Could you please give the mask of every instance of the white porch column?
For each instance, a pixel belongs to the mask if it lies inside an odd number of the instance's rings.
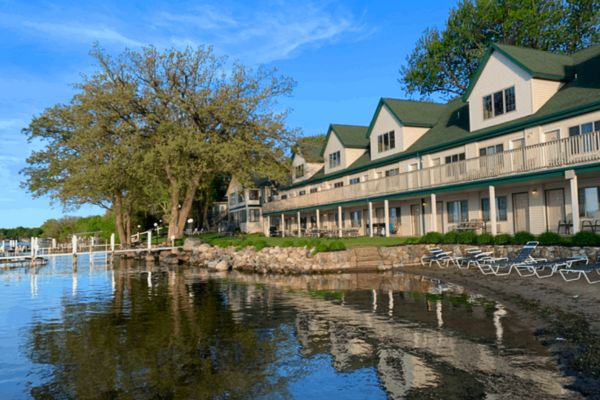
[[[299,212],[297,212],[297,236],[300,237],[301,237],[301,213]]]
[[[578,179],[576,174],[574,170],[565,171],[565,176],[570,182],[571,205],[572,213],[572,224],[573,222],[572,234],[577,234],[580,230],[579,202],[578,195]]]
[[[341,238],[343,235],[342,227],[343,225],[342,217],[343,215],[341,206],[338,206],[338,236]]]
[[[270,235],[271,219],[270,215],[267,215],[266,220],[267,229],[266,230],[266,236],[269,237],[270,237]]]
[[[369,236],[372,237],[374,236],[373,217],[373,206],[371,201],[369,201],[368,204],[368,216],[370,229],[369,230]]]
[[[435,193],[431,193],[430,198],[431,220],[430,224],[431,228],[430,231],[434,232],[438,232],[437,221],[437,197]]]
[[[491,227],[491,234],[496,236],[497,232],[497,211],[496,202],[495,187],[490,185],[489,188],[489,216]]]
[[[320,210],[318,209],[316,209],[316,226],[317,230],[320,230],[321,226],[320,225]]]
[[[246,217],[245,226],[245,233],[249,233],[250,232],[249,225],[249,199],[249,190],[247,189],[244,190],[245,210]]]
[[[285,215],[283,214],[281,214],[281,223],[280,221],[281,229],[281,236],[284,237],[285,237]]]
[[[390,226],[389,228],[390,222],[389,206],[389,202],[386,198],[386,200],[384,200],[384,216],[385,232],[385,236],[388,237],[390,236]]]

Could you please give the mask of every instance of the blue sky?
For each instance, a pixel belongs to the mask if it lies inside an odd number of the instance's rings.
[[[415,3],[395,1],[235,1],[223,0],[215,2],[169,1],[20,1],[0,0],[0,227],[37,226],[47,219],[60,217],[64,212],[59,204],[51,204],[48,198],[33,199],[20,185],[22,178],[18,173],[25,165],[25,159],[40,143],[28,143],[21,131],[34,116],[53,104],[67,102],[73,93],[71,84],[80,80],[81,74],[93,72],[94,66],[88,52],[96,40],[104,49],[115,54],[126,48],[137,48],[149,43],[161,48],[212,43],[216,52],[249,65],[266,64],[295,79],[297,83],[293,96],[282,101],[282,105],[291,109],[287,124],[292,128],[300,128],[305,135],[323,133],[330,123],[368,124],[379,97],[405,97],[398,82],[398,70],[425,28],[443,25],[455,1],[421,0]],[[99,208],[85,207],[68,215],[85,215],[103,213]]]

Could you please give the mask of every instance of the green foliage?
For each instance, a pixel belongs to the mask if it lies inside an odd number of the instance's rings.
[[[544,232],[537,237],[537,239],[540,245],[544,246],[548,246],[561,245],[564,241],[562,237],[558,234],[554,232]]]
[[[494,237],[494,244],[497,245],[508,245],[512,243],[513,239],[511,235],[507,234],[499,234]]]
[[[458,232],[454,231],[450,231],[444,235],[443,243],[448,244],[455,244],[459,243],[459,236]]]
[[[595,233],[587,231],[582,231],[574,235],[572,241],[573,246],[583,247],[584,246],[600,246],[600,236]]]
[[[438,232],[428,232],[428,233],[421,237],[421,238],[420,242],[426,244],[437,244],[442,243],[444,239],[444,235]]]
[[[39,237],[43,235],[43,231],[42,228],[35,228],[17,227],[15,228],[0,228],[0,240],[5,239],[29,239],[32,237]]]
[[[346,248],[345,244],[341,241],[337,240],[339,241],[335,241],[329,244],[328,249],[330,251],[341,251],[346,250]]]
[[[477,234],[473,231],[464,231],[462,232],[461,232],[457,235],[458,243],[465,244],[476,244],[477,242]]]
[[[103,216],[75,217],[65,217],[58,219],[50,219],[45,221],[41,227],[42,232],[42,236],[56,239],[60,242],[66,242],[72,234],[78,234],[85,237],[96,236],[101,239],[107,241],[110,239],[110,235],[115,232],[115,225],[114,218],[108,214]]]
[[[523,245],[529,241],[531,241],[535,240],[535,236],[532,234],[528,232],[524,231],[520,231],[515,234],[513,240],[513,244]]]
[[[322,252],[326,252],[329,251],[329,247],[324,243],[320,243],[314,247],[314,254]]]
[[[488,233],[483,233],[476,237],[476,243],[479,245],[492,245],[494,242],[494,236]]]
[[[491,43],[502,43],[561,53],[569,53],[600,41],[600,5],[597,0],[592,0],[583,2],[571,1],[542,0],[534,2],[523,0],[492,1],[462,0],[450,13],[445,27],[441,31],[435,28],[427,29],[418,40],[414,49],[400,70],[400,82],[406,91],[424,96],[439,93],[449,96],[462,95],[466,90],[470,80],[477,68],[480,58]]]

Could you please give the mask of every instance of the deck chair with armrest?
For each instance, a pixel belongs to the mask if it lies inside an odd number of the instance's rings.
[[[532,253],[538,245],[538,241],[528,241],[522,248],[516,256],[512,258],[489,258],[483,263],[478,264],[478,267],[483,274],[486,275],[492,274],[497,276],[508,275],[518,266],[526,264],[530,264],[538,262],[547,261],[546,259],[540,258],[533,258],[531,255]]]

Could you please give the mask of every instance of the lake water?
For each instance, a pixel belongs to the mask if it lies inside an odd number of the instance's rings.
[[[411,399],[529,399],[578,398],[563,387],[569,383],[545,348],[538,343],[528,325],[501,304],[449,284],[397,273],[278,277],[228,273],[216,275],[199,269],[140,265],[132,263],[109,266],[100,259],[91,264],[83,257],[74,273],[70,258],[58,259],[42,268],[4,270],[0,272],[0,399],[366,399],[404,398]]]

